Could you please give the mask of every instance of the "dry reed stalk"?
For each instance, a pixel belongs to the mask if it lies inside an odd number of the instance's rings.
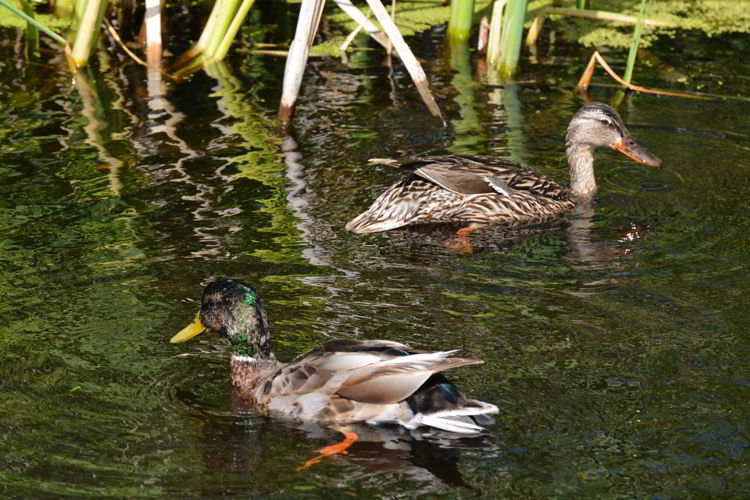
[[[420,64],[404,40],[401,34],[396,26],[390,18],[385,8],[379,0],[366,0],[369,6],[390,39],[416,86],[424,102],[432,114],[444,121],[439,107],[429,89],[426,75]]]
[[[161,34],[161,0],[146,0],[145,22],[146,26],[147,66],[151,69],[161,69],[161,55],[162,51]]]
[[[285,68],[283,83],[282,94],[279,111],[279,118],[285,124],[290,120],[299,91],[308,55],[309,48],[314,38],[322,12],[325,0],[303,0],[301,6],[294,39],[290,46]]]
[[[614,80],[631,90],[647,93],[687,98],[711,100],[711,98],[705,96],[667,91],[651,89],[639,86],[626,82],[614,72],[611,68],[596,50],[590,59],[588,64],[584,72],[575,89],[577,91],[584,93],[590,85],[597,61]]]

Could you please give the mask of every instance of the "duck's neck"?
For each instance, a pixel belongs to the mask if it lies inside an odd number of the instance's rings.
[[[274,360],[276,359],[271,350],[270,333],[266,324],[262,324],[262,329],[254,334],[237,334],[232,337],[232,353],[235,357],[246,358],[254,358],[260,360]]]
[[[592,199],[596,193],[597,189],[594,173],[593,164],[594,166],[593,147],[579,144],[569,144],[567,148],[567,155],[570,168],[570,187],[572,195],[577,199],[583,201],[587,201]]]
[[[230,340],[233,355],[243,357],[252,357],[258,359],[276,360],[271,350],[270,330],[265,312],[259,300],[250,303],[248,307],[237,309],[233,315],[225,320],[225,335]]]
[[[230,360],[230,378],[233,384],[239,391],[239,395],[244,398],[248,397],[255,398],[255,392],[258,388],[260,384],[265,384],[269,379],[282,365],[274,359],[260,359],[232,353]],[[257,400],[253,399],[249,402],[253,404],[258,404]]]

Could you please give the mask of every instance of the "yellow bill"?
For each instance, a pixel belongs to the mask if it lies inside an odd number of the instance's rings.
[[[191,324],[184,328],[170,339],[170,343],[181,343],[186,341],[206,331],[206,327],[201,323],[200,318],[200,312],[196,316],[195,321],[191,323]]]

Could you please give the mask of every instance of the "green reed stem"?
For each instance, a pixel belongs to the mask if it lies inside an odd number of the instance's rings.
[[[210,32],[204,50],[207,56],[214,57],[226,34],[234,18],[240,4],[240,0],[217,0],[217,4],[221,3],[219,12]]]
[[[501,40],[501,54],[497,61],[496,66],[501,80],[508,80],[517,70],[521,47],[523,40],[523,28],[525,17],[527,4],[527,0],[509,0],[506,7],[506,14],[504,18],[502,39]]]
[[[75,41],[72,52],[72,58],[77,66],[84,66],[96,46],[102,18],[107,6],[107,0],[88,0],[85,4],[81,20],[77,28]]]
[[[641,0],[641,3],[638,22],[636,25],[631,43],[627,61],[626,70],[623,78],[625,82],[630,83],[632,77],[638,49],[644,24],[644,20],[649,6],[650,6],[651,0]]]
[[[501,53],[501,43],[504,23],[503,22],[503,10],[508,0],[496,0],[493,4],[492,14],[489,33],[487,51],[487,61],[492,67],[496,67],[498,59]]]
[[[248,12],[256,0],[243,0],[232,20],[224,36],[216,50],[213,58],[220,60],[225,57],[236,35]]]
[[[474,0],[451,0],[451,9],[448,29],[448,33],[450,40],[455,42],[466,43],[471,33],[472,22],[474,7]]]
[[[39,35],[39,31],[34,24],[27,22],[27,27],[26,50],[30,49],[34,53],[38,53],[40,45]],[[28,0],[19,0],[23,9],[24,13],[33,19],[34,17],[34,10]],[[28,53],[26,55],[28,58]]]

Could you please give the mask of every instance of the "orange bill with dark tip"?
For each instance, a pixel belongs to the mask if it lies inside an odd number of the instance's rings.
[[[627,138],[628,139],[623,139],[610,146],[613,149],[644,165],[657,168],[662,168],[662,161],[647,151],[647,150],[631,139]]]

